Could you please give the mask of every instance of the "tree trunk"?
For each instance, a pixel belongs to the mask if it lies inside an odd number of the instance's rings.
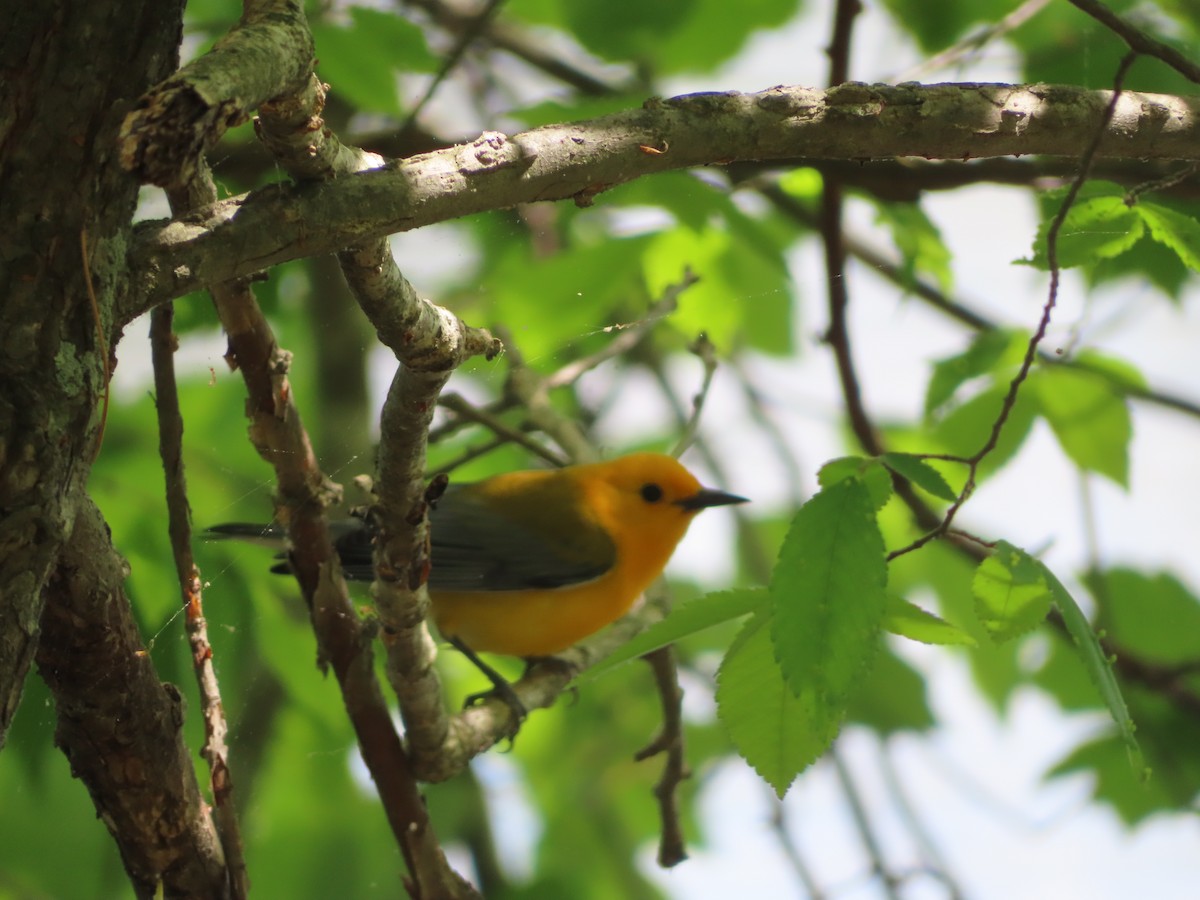
[[[38,641],[43,586],[70,534],[97,444],[112,340],[108,332],[113,301],[125,283],[124,259],[139,183],[117,164],[116,135],[125,110],[147,89],[175,68],[181,31],[182,3],[132,0],[95,4],[47,0],[38,3],[9,4],[0,21],[0,205],[5,219],[0,234],[0,748],[15,712]],[[89,299],[82,257],[86,244],[96,305]]]

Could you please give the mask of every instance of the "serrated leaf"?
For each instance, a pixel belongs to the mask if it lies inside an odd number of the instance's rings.
[[[782,799],[798,773],[821,756],[833,741],[842,720],[844,704],[832,704],[811,685],[798,693],[788,685],[772,651],[771,625],[768,611],[762,610],[747,622],[731,646],[718,672],[716,694],[718,717],[737,750]]]
[[[884,465],[916,486],[941,499],[951,502],[957,500],[957,495],[939,472],[917,455],[901,453],[886,453],[881,458]]]
[[[1146,227],[1143,216],[1126,204],[1122,196],[1101,196],[1077,201],[1070,209],[1057,236],[1056,254],[1059,267],[1064,269],[1118,256],[1131,248],[1145,233]],[[1054,218],[1052,214],[1040,226],[1034,245],[1033,259],[1021,261],[1043,270],[1049,269],[1047,239]]]
[[[772,635],[777,660],[794,692],[800,697],[814,691],[824,704],[841,705],[856,682],[862,677],[875,651],[886,604],[886,569],[883,540],[874,515],[874,506],[868,490],[859,480],[851,479],[832,484],[809,499],[797,513],[782,546],[771,584],[773,608]]]
[[[1143,781],[1149,776],[1142,753],[1135,736],[1135,727],[1109,661],[1095,633],[1071,595],[1048,568],[1038,560],[1031,560],[1051,592],[1053,601],[1074,641],[1089,677],[1096,686],[1109,711],[1126,746],[1130,763],[1137,777]]]
[[[1004,541],[999,541],[991,555],[979,565],[972,583],[972,592],[976,600],[976,613],[991,637],[999,643],[1024,633],[1041,623],[1050,610],[1052,595],[1040,564],[1024,551]]]
[[[887,631],[922,643],[938,645],[957,645],[976,646],[976,640],[969,634],[941,618],[900,597],[890,594],[887,599],[886,612],[882,627]]]
[[[822,487],[828,487],[848,479],[856,478],[871,462],[870,458],[857,456],[847,456],[833,459],[828,461],[821,466],[817,474],[818,484]]]
[[[1037,399],[1040,411],[1051,427],[1063,450],[1074,463],[1084,470],[1098,472],[1124,487],[1128,486],[1128,449],[1132,436],[1132,423],[1126,400],[1113,386],[1107,377],[1063,366],[1044,366],[1031,374],[1028,386]]]
[[[1187,267],[1194,271],[1200,271],[1200,222],[1174,210],[1156,204],[1143,202],[1136,205],[1134,210],[1148,226],[1151,236],[1158,242],[1172,250]]]
[[[818,483],[825,488],[849,479],[859,479],[868,490],[876,510],[882,509],[892,495],[893,489],[891,477],[878,459],[864,457],[848,456],[828,461],[819,470],[817,475]]]
[[[1020,361],[1029,336],[1022,333],[1003,329],[993,329],[981,333],[964,352],[935,361],[925,397],[925,416],[931,416],[951,400],[959,388],[968,381],[995,371],[1003,363],[1011,361],[1014,365]]]
[[[675,608],[664,618],[636,636],[596,665],[588,669],[575,680],[577,684],[589,682],[632,660],[672,643],[715,626],[749,614],[767,605],[769,601],[767,589],[763,588],[715,592],[707,594]]]

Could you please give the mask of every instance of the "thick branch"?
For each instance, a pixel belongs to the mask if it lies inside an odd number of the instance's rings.
[[[300,0],[258,0],[246,3],[242,22],[209,51],[148,92],[125,118],[120,135],[120,163],[144,181],[164,186],[188,183],[196,175],[200,155],[215,145],[226,130],[248,120],[249,112],[271,98],[304,83],[314,66],[314,48]]]
[[[125,562],[116,554],[100,511],[85,498],[72,535],[47,588],[37,660],[39,671],[55,696],[58,718],[56,742],[71,763],[72,773],[86,783],[98,813],[116,840],[123,862],[139,897],[153,897],[161,880],[167,897],[228,897],[224,858],[206,806],[201,801],[190,753],[182,738],[183,702],[176,688],[160,682],[142,643],[124,590]]]
[[[442,387],[457,364],[476,353],[496,354],[501,348],[488,333],[471,329],[447,311],[419,298],[397,267],[386,239],[380,236],[337,256],[352,292],[382,339],[401,361],[382,413],[378,487],[379,505],[373,512],[381,527],[377,561],[378,576],[372,589],[388,655],[387,673],[399,699],[412,757],[441,744],[448,729],[434,658],[433,644],[424,621],[429,601],[424,586],[430,566],[427,517],[422,484],[428,428]],[[343,145],[321,120],[326,87],[313,77],[305,90],[264,106],[256,125],[260,136],[281,165],[299,180],[318,182],[380,164],[378,157]],[[451,869],[437,841],[406,753],[405,762],[393,775],[397,790],[384,799],[391,820],[406,822],[402,843],[411,878],[409,890],[414,897],[470,897],[478,894]]]
[[[471,143],[397,162],[384,169],[301,187],[274,186],[220,202],[184,221],[147,223],[140,229],[129,261],[138,278],[135,292],[123,299],[120,320],[126,321],[157,304],[219,280],[248,275],[285,261],[364,244],[373,238],[471,214],[536,201],[572,198],[583,205],[609,187],[655,172],[744,160],[811,158],[865,159],[902,156],[954,159],[988,156],[1038,154],[1077,156],[1100,127],[1112,92],[1046,85],[1020,86],[990,84],[876,86],[848,83],[826,91],[781,86],[755,94],[700,94],[647,102],[643,108],[581,123],[545,127],[511,137],[487,132]],[[1099,157],[1200,159],[1200,98],[1125,92],[1100,145]]]
[[[131,238],[130,218],[138,186],[113,160],[111,150],[119,124],[118,108],[174,68],[173,39],[181,27],[182,1],[143,0],[121,4],[119,14],[102,4],[8,4],[4,10],[0,54],[0,206],[5,221],[0,230],[0,748],[3,744],[36,649],[43,587],[64,541],[68,541],[96,446],[98,422],[97,398],[106,391],[106,373],[112,369],[97,337],[111,327],[112,307],[126,276],[122,249]],[[85,234],[95,307],[90,302],[81,259]]]

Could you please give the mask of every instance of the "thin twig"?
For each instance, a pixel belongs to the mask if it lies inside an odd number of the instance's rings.
[[[511,54],[585,95],[592,96],[605,96],[615,94],[620,90],[619,86],[610,85],[580,70],[575,63],[555,56],[548,48],[545,40],[534,34],[506,22],[489,20],[482,23],[481,35],[494,46]],[[475,26],[478,15],[463,13],[449,4],[431,0],[408,0],[411,4],[425,10],[443,28],[460,34]]]
[[[803,886],[808,896],[808,900],[823,900],[825,894],[817,882],[811,867],[800,852],[799,848],[788,831],[786,809],[784,802],[777,797],[773,791],[768,791],[772,812],[769,821],[778,843],[792,869]]]
[[[428,440],[430,444],[437,443],[471,424],[469,421],[455,417],[440,425],[430,429]],[[490,416],[495,417],[511,409],[516,405],[510,397],[503,397],[490,402],[485,407],[475,407]],[[439,399],[439,405],[443,398],[450,394],[444,394]]]
[[[997,446],[1000,434],[1015,405],[1019,390],[1037,357],[1039,346],[1045,335],[1057,301],[1061,271],[1058,262],[1058,238],[1066,218],[1089,174],[1092,161],[1120,99],[1124,79],[1138,54],[1130,53],[1121,60],[1114,81],[1114,88],[1102,122],[1080,160],[1080,169],[1047,231],[1047,262],[1050,274],[1048,294],[1038,325],[1028,344],[1020,367],[1010,383],[999,412],[986,441],[975,454],[966,460],[969,466],[967,478],[955,501],[950,505],[938,526],[906,546],[891,552],[887,557],[889,561],[919,548],[948,530],[956,515],[974,490],[979,465]]]
[[[997,21],[986,25],[951,46],[898,75],[881,80],[893,83],[922,80],[926,74],[937,71],[957,62],[968,54],[977,52],[989,43],[1008,34],[1040,12],[1049,4],[1050,0],[1027,0],[1023,4]]]
[[[598,351],[567,364],[545,379],[546,389],[554,389],[571,385],[583,375],[610,359],[626,354],[642,340],[649,329],[675,311],[681,294],[701,279],[687,267],[679,281],[665,287],[660,297],[643,316],[633,323],[625,325],[609,326],[605,331],[618,331],[619,335]]]
[[[387,658],[384,670],[398,699],[408,745],[393,773],[371,772],[377,784],[385,777],[393,790],[385,805],[404,853],[412,883],[410,893],[423,897],[475,897],[479,893],[451,867],[439,844],[417,781],[423,762],[436,756],[451,734],[435,665],[436,649],[425,621],[430,602],[426,585],[429,569],[428,506],[431,499],[423,483],[428,431],[439,394],[456,366],[476,354],[493,359],[503,348],[486,330],[472,328],[448,311],[419,297],[396,263],[386,238],[367,238],[337,255],[349,288],[383,344],[393,350],[399,363],[381,413],[376,505],[370,511],[379,528],[375,549],[376,576],[371,589]],[[378,165],[378,157],[343,145],[328,128],[317,128],[324,96],[324,87],[313,78],[303,91],[275,100],[261,111],[257,129],[281,165],[297,178],[320,182]],[[355,666],[344,674],[357,676],[377,694],[379,688],[370,669],[370,651],[356,615],[341,613],[352,622],[354,644],[334,664]],[[320,582],[339,601],[345,590],[336,566],[319,568]],[[326,604],[314,608],[314,621],[330,631],[347,627],[328,619],[337,606]],[[390,745],[399,741],[389,721],[387,733],[378,735]]]
[[[460,395],[453,393],[443,393],[438,401],[438,405],[452,412],[463,421],[476,423],[486,428],[505,441],[517,444],[556,467],[561,467],[567,464],[566,460],[519,430],[510,426],[488,411],[474,406]]]
[[[842,757],[838,744],[836,742],[828,754],[833,763],[840,787],[845,795],[859,838],[871,862],[874,873],[879,877],[884,894],[891,900],[900,900],[897,890],[899,879],[889,871],[884,858],[882,848],[871,825],[865,806],[849,769]]]
[[[415,896],[472,896],[471,888],[446,864],[413,770],[375,676],[371,638],[348,595],[323,511],[341,492],[320,470],[287,377],[290,355],[278,347],[271,328],[245,281],[214,284],[211,294],[230,343],[229,362],[242,372],[248,395],[246,407],[252,441],[261,457],[273,466],[278,484],[278,518],[287,528],[293,570],[311,614],[321,660],[331,663],[366,766],[378,790],[383,811],[404,858]],[[202,159],[199,177],[187,185],[187,206],[196,207],[215,199],[216,189]],[[304,111],[304,101],[289,105],[285,99],[277,101],[297,128],[312,118]],[[331,169],[342,156],[338,150],[326,154],[319,145],[309,157],[316,166]]]
[[[838,0],[835,10],[831,39],[827,52],[830,62],[830,71],[828,82],[831,87],[841,84],[849,79],[849,68],[850,46],[854,20],[862,8],[860,0]]]
[[[691,413],[681,430],[680,437],[670,454],[678,458],[695,442],[704,408],[718,364],[715,347],[706,334],[702,333],[688,346],[688,350],[702,362],[704,372],[700,388],[693,397]]]
[[[439,475],[449,475],[462,466],[481,458],[510,443],[506,438],[494,436],[483,444],[466,449],[456,457],[434,468],[428,469],[424,480],[428,481]]]
[[[1076,7],[1098,21],[1125,41],[1134,55],[1143,54],[1157,58],[1194,83],[1200,83],[1200,67],[1187,57],[1172,47],[1152,37],[1136,27],[1097,0],[1068,0]]]
[[[976,331],[995,331],[1002,325],[981,314],[960,300],[955,299],[921,278],[914,278],[900,266],[874,248],[868,241],[848,233],[843,238],[847,253],[863,263],[875,272],[923,301],[936,310]],[[1119,389],[1130,397],[1200,418],[1200,403],[1185,397],[1121,382]],[[757,186],[758,191],[778,209],[797,221],[813,229],[819,228],[819,218],[774,183]],[[1111,378],[1111,374],[1074,359],[1065,359],[1039,350],[1039,358],[1057,364],[1092,372],[1102,377]]]
[[[486,5],[460,29],[455,44],[444,60],[442,65],[419,100],[413,107],[399,131],[403,133],[416,122],[417,118],[445,80],[462,59],[469,47],[483,31],[492,19],[504,0],[487,0]]]
[[[661,702],[663,715],[662,726],[657,736],[634,756],[636,761],[642,761],[660,754],[667,754],[661,776],[653,790],[658,803],[662,828],[657,861],[662,868],[671,868],[687,859],[686,845],[679,814],[678,788],[691,774],[686,762],[682,714],[683,692],[679,684],[677,664],[673,648],[669,645],[642,657],[650,666]]]
[[[249,883],[239,822],[234,802],[234,786],[229,764],[228,729],[203,613],[201,584],[191,547],[190,512],[182,453],[183,421],[179,404],[173,356],[178,344],[172,328],[173,304],[165,304],[151,313],[151,345],[160,451],[165,476],[169,534],[185,613],[186,627],[199,694],[205,738],[201,753],[209,768],[215,819],[229,875],[230,892],[234,900],[242,900],[248,895]]]
[[[753,381],[742,355],[734,355],[730,361],[735,379],[742,391],[746,409],[759,431],[764,434],[785,474],[786,495],[789,506],[800,507],[804,497],[803,461],[768,408],[768,402]]]
[[[1200,167],[1200,163],[1191,162],[1174,171],[1160,177],[1136,185],[1127,192],[1125,200],[1127,205],[1132,205],[1138,201],[1143,194],[1162,191],[1176,186],[1194,176]]]
[[[962,900],[964,893],[957,881],[950,873],[943,856],[909,798],[891,752],[891,743],[880,742],[876,745],[879,751],[880,767],[884,781],[909,832],[913,837],[925,861],[925,871],[940,881],[947,890],[950,900]]]

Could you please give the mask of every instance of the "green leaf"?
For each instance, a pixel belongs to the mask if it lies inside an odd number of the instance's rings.
[[[882,463],[894,472],[936,497],[953,503],[957,498],[957,494],[950,487],[940,473],[917,455],[901,453],[887,453],[882,456]]]
[[[1084,580],[1103,612],[1102,623],[1115,644],[1125,652],[1167,666],[1187,665],[1200,658],[1200,600],[1170,573],[1147,574],[1129,569],[1119,568],[1100,573],[1092,572]]]
[[[1119,256],[1101,261],[1083,271],[1088,288],[1115,282],[1128,284],[1132,279],[1141,284],[1152,285],[1174,306],[1178,307],[1182,299],[1182,288],[1192,275],[1176,253],[1160,242],[1144,236],[1133,248]]]
[[[1043,581],[1052,593],[1054,604],[1062,617],[1065,627],[1073,639],[1090,678],[1099,691],[1126,746],[1130,764],[1138,777],[1144,781],[1149,775],[1135,733],[1135,727],[1110,663],[1093,630],[1071,595],[1048,568],[1038,560],[1031,560]]]
[[[997,384],[960,405],[936,424],[930,435],[935,446],[941,446],[945,453],[968,457],[978,452],[987,440],[1000,413],[1008,388],[1008,384]],[[1030,397],[1031,391],[1021,390],[1001,430],[996,446],[980,465],[979,474],[981,479],[989,476],[1006,464],[1017,452],[1032,428],[1039,407]]]
[[[916,284],[919,277],[928,275],[942,291],[949,292],[953,287],[953,277],[951,269],[951,256],[937,227],[917,203],[882,203],[878,206],[877,221],[888,226],[897,249],[901,255],[904,286],[911,290]]]
[[[1145,390],[1148,386],[1145,377],[1141,371],[1127,361],[1092,350],[1084,350],[1073,356],[1074,367],[1096,374],[1105,379],[1118,391],[1137,390]]]
[[[849,456],[835,459],[824,464],[818,472],[818,483],[823,487],[828,487],[841,482],[854,479],[860,480],[866,487],[876,510],[881,509],[891,497],[893,490],[891,476],[879,460],[872,458]]]
[[[718,670],[716,696],[719,718],[737,750],[782,799],[796,775],[828,749],[839,727],[845,707],[819,692],[815,685],[809,685],[797,692],[788,684],[772,651],[771,622],[768,610],[761,610],[743,626]]]
[[[819,170],[808,167],[798,167],[785,173],[779,178],[778,185],[788,196],[800,201],[809,207],[813,207],[819,200],[824,187],[824,181]]]
[[[852,695],[847,712],[847,721],[863,723],[885,737],[902,731],[926,731],[934,726],[935,721],[926,698],[926,681],[918,672],[886,648],[878,656],[870,672],[858,690]]]
[[[1194,819],[1195,811],[1193,797],[1174,796],[1180,787],[1185,789],[1193,785],[1186,779],[1178,786],[1173,778],[1144,778],[1144,770],[1131,774],[1128,754],[1111,733],[1103,733],[1093,740],[1081,744],[1047,772],[1049,778],[1083,774],[1091,786],[1090,794],[1095,800],[1109,803],[1124,823],[1130,828],[1154,816],[1161,816],[1166,810],[1177,810]],[[1188,734],[1194,747],[1197,734]],[[1182,741],[1175,746],[1189,746]]]
[[[780,25],[795,13],[796,0],[746,0],[738,5],[737,16],[730,16],[726,0],[671,0],[632,9],[629,5],[598,0],[562,0],[562,16],[578,40],[594,52],[610,60],[636,62],[657,73],[708,72],[734,56],[756,30]]]
[[[1158,204],[1142,202],[1133,207],[1135,211],[1148,226],[1151,237],[1174,252],[1183,264],[1193,271],[1200,271],[1200,223],[1193,218]]]
[[[1004,541],[999,541],[991,555],[979,565],[972,583],[972,591],[976,599],[976,613],[992,638],[999,643],[1029,631],[1043,621],[1050,610],[1052,595],[1040,563],[1024,551]]]
[[[1060,268],[1069,268],[1120,255],[1131,248],[1146,233],[1143,216],[1127,205],[1122,190],[1119,196],[1102,196],[1077,201],[1071,208],[1058,233],[1057,246],[1057,260]],[[1033,259],[1021,261],[1043,270],[1049,269],[1047,242],[1050,227],[1054,219],[1052,215],[1042,222],[1035,240]]]
[[[813,691],[824,703],[841,704],[865,672],[876,649],[886,605],[886,569],[883,540],[876,521],[871,496],[862,482],[852,479],[833,484],[813,496],[800,508],[784,541],[772,579],[771,592],[774,609],[772,631],[776,657],[797,697]]]
[[[574,680],[576,684],[587,683],[634,659],[704,630],[749,614],[768,605],[768,591],[763,588],[713,592],[697,598],[673,609],[665,618],[655,623]]]
[[[1132,435],[1132,423],[1125,398],[1117,392],[1107,377],[1068,367],[1049,365],[1031,373],[1028,387],[1037,399],[1040,411],[1050,425],[1065,453],[1082,470],[1099,472],[1124,487],[1128,486],[1128,450]]]
[[[907,31],[915,37],[924,52],[929,53],[945,48],[961,36],[974,22],[990,22],[1010,11],[1011,3],[1006,0],[976,0],[970,3],[963,3],[956,0],[885,0],[884,5],[891,14],[896,27]]]
[[[889,594],[887,598],[886,614],[881,626],[887,631],[922,643],[940,645],[957,645],[976,646],[976,641],[971,635],[939,617],[921,608],[901,597]]]
[[[689,268],[701,279],[680,297],[678,308],[671,316],[670,323],[690,339],[702,331],[725,353],[752,334],[756,348],[775,354],[785,354],[791,351],[791,287],[780,257],[769,255],[746,240],[741,228],[731,228],[732,219],[710,223],[699,230],[682,225],[651,238],[642,261],[649,296],[657,297],[667,285],[677,282],[685,268]]]
[[[478,298],[487,304],[481,311],[487,322],[519,322],[523,323],[515,337],[522,352],[533,367],[549,370],[613,340],[616,335],[603,330],[614,323],[614,309],[628,308],[635,298],[644,305],[647,301],[641,288],[641,265],[648,238],[635,237],[574,246],[547,259],[536,259],[528,246],[517,241],[500,251],[494,268],[485,275],[491,290]],[[556,312],[551,316],[535,314],[550,302]],[[615,322],[625,323],[637,318],[631,310]],[[682,276],[682,268],[674,271],[674,282]]]
[[[314,23],[312,29],[318,57],[318,70],[321,77],[330,83],[333,96],[342,95],[361,111],[401,115],[401,107],[397,85],[398,72],[435,72],[439,63],[426,46],[423,32],[416,25],[397,15],[361,6],[353,6],[349,8],[350,24],[344,27],[325,23]]]
[[[967,350],[960,354],[938,360],[934,364],[925,399],[925,415],[931,416],[949,402],[964,383],[983,375],[996,372],[1009,365],[1016,366],[1022,359],[1028,340],[1027,333],[1001,329],[991,329],[978,335]]]

